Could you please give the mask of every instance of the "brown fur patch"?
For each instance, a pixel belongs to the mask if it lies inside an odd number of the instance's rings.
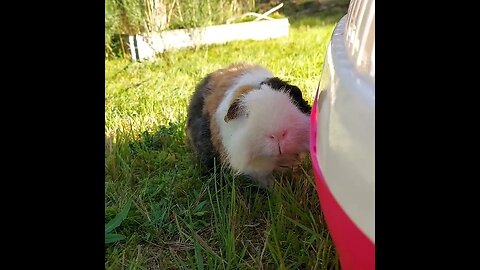
[[[244,86],[240,86],[236,91],[232,99],[234,101],[241,98],[241,97],[254,89],[251,85],[242,85]]]
[[[224,118],[224,121],[227,122],[236,118],[242,113],[243,108],[241,108],[241,104],[239,99],[235,100],[234,101],[230,106]]]
[[[208,115],[210,122],[211,139],[214,147],[219,152],[221,160],[224,161],[226,153],[222,144],[220,136],[219,128],[213,117],[217,109],[224,97],[225,93],[235,80],[240,76],[256,66],[242,63],[234,64],[226,68],[217,70],[210,75],[212,76],[208,86],[211,91],[208,96],[205,97],[205,104],[202,113]]]
[[[232,99],[228,112],[225,116],[224,121],[227,122],[231,120],[236,118],[241,115],[243,109],[241,107],[241,97],[247,93],[253,90],[253,87],[249,85],[246,85],[239,87],[236,91]]]

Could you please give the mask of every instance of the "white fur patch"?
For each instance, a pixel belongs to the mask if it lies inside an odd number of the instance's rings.
[[[248,71],[233,82],[232,86],[226,91],[224,97],[219,106],[215,114],[215,119],[220,129],[220,136],[229,156],[232,152],[230,146],[235,143],[232,140],[235,132],[238,136],[242,136],[241,121],[238,119],[234,119],[227,124],[224,120],[236,91],[240,86],[251,85],[255,89],[259,89],[261,82],[268,78],[273,77],[273,74],[268,70],[262,67],[258,66]],[[246,151],[245,153],[241,153],[239,158],[243,160],[248,159]],[[243,164],[237,166],[233,165],[234,169],[244,168]]]

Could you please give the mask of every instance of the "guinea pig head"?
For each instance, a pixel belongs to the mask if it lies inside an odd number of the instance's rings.
[[[262,84],[260,89],[253,90],[233,100],[224,119],[227,123],[235,119],[241,119],[241,128],[237,134],[236,142],[242,146],[248,146],[250,153],[250,159],[263,158],[281,160],[288,160],[292,157],[296,156],[309,150],[309,132],[310,124],[308,111],[301,111],[297,101],[293,99],[290,93],[284,89],[273,88],[270,84]]]

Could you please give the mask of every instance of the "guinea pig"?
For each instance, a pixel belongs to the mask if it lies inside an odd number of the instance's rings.
[[[304,156],[309,150],[309,132],[310,126],[309,115],[312,107],[303,99],[300,89],[274,76],[272,72],[261,66],[242,63],[237,63],[210,73],[197,85],[188,107],[187,126],[187,133],[190,144],[203,165],[210,171],[214,168],[214,164],[227,166],[235,173],[250,176],[262,185],[271,186],[274,180],[272,174],[276,170],[280,170],[300,164]]]

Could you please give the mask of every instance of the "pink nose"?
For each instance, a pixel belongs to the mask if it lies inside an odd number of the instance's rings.
[[[285,130],[283,131],[277,132],[271,135],[270,134],[270,138],[280,140],[284,138],[285,138],[286,134],[287,136],[287,131]]]
[[[278,146],[279,154],[280,156],[282,153],[282,149],[281,144],[282,146],[281,142],[286,136],[287,135],[287,131],[285,130],[276,133],[270,136],[271,139],[276,140]]]

